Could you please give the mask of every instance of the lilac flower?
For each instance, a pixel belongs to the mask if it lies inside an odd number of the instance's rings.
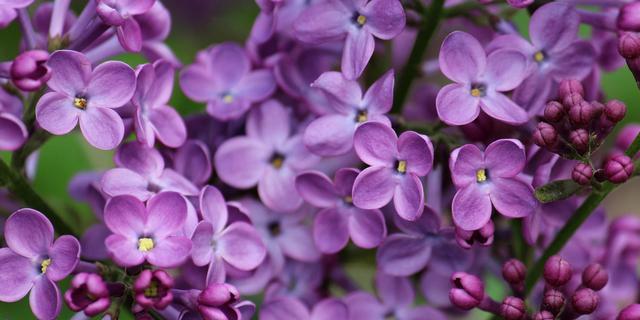
[[[130,267],[139,265],[146,261],[151,264],[163,268],[171,268],[182,264],[190,254],[192,245],[190,240],[186,237],[178,235],[187,217],[187,207],[186,200],[176,192],[162,192],[150,198],[146,206],[141,200],[129,195],[123,195],[114,197],[107,202],[104,215],[105,223],[113,234],[106,238],[105,244],[112,259],[119,265],[126,267]]]
[[[457,83],[447,85],[440,90],[436,99],[437,112],[441,120],[450,125],[464,125],[472,122],[477,118],[481,110],[491,117],[510,124],[521,124],[526,122],[529,118],[524,110],[502,93],[516,88],[522,81],[526,75],[527,68],[526,57],[522,54],[514,50],[502,50],[491,53],[487,56],[481,44],[470,34],[460,31],[456,31],[448,35],[442,45],[439,57],[440,68],[443,74]]]
[[[330,105],[334,111],[313,120],[306,129],[303,138],[306,146],[313,152],[322,156],[333,156],[343,154],[351,150],[353,145],[353,135],[357,127],[369,121],[380,122],[390,126],[390,122],[385,115],[391,108],[393,100],[394,74],[391,69],[372,85],[363,96],[359,84],[355,81],[346,79],[340,72],[325,72],[311,85],[322,90],[329,96]]]
[[[347,245],[350,236],[358,247],[370,249],[379,245],[386,235],[386,227],[383,214],[378,210],[364,210],[353,206],[352,199],[352,190],[353,184],[360,170],[344,168],[337,171],[333,182],[325,175],[316,171],[307,172],[300,175],[296,178],[296,187],[303,199],[317,207],[324,208],[315,215],[313,234],[316,245],[323,253],[333,254],[341,250]]]
[[[197,55],[196,62],[183,70],[180,75],[180,84],[182,89],[187,96],[195,101],[207,103],[207,112],[216,119],[226,121],[239,118],[250,108],[253,103],[259,102],[269,97],[276,90],[275,81],[271,72],[263,69],[251,71],[251,63],[244,49],[235,43],[224,43],[202,51]]]
[[[205,144],[198,140],[187,140],[175,153],[173,159],[173,166],[176,171],[196,185],[201,186],[205,184],[210,178],[212,171],[212,162],[209,150]]]
[[[191,182],[172,169],[165,168],[164,160],[158,150],[146,146],[135,142],[123,145],[116,153],[114,159],[119,168],[110,169],[103,174],[101,182],[102,189],[108,196],[131,195],[143,201],[148,199],[154,194],[161,191],[174,191],[184,195],[190,196],[197,195],[199,191]]]
[[[96,10],[101,19],[108,25],[116,27],[117,36],[119,41],[124,48],[129,51],[136,52],[140,51],[142,47],[142,35],[141,28],[137,21],[132,17],[143,14],[150,10],[157,0],[97,0],[98,4]]]
[[[4,28],[10,23],[17,17],[17,10],[24,8],[30,5],[35,0],[0,0],[0,28]]]
[[[203,219],[198,225],[192,237],[193,245],[192,258],[195,265],[200,266],[210,265],[207,276],[207,283],[220,283],[226,280],[225,264],[229,264],[234,267],[245,271],[257,268],[266,256],[266,249],[254,227],[246,222],[238,222],[228,223],[229,217],[226,204],[220,191],[212,186],[206,186],[202,191],[199,198],[201,211]]]
[[[76,312],[83,311],[84,315],[91,317],[99,314],[107,310],[111,303],[109,288],[100,275],[93,273],[86,273],[82,272],[75,275],[71,282],[70,289],[65,292],[64,299],[70,309]]]
[[[394,318],[400,320],[420,320],[418,319],[442,320],[447,319],[445,315],[437,309],[427,306],[423,306],[413,307],[415,295],[411,282],[408,278],[390,276],[377,271],[375,278],[375,284],[380,300],[368,292],[358,291],[351,293],[344,298],[345,303],[349,306],[351,320],[363,319],[380,320],[386,319],[390,315]]]
[[[165,270],[159,269],[152,271],[147,269],[142,271],[138,276],[133,284],[134,295],[136,303],[145,308],[164,309],[173,301],[173,295],[171,291],[174,285],[174,279]]]
[[[524,147],[519,141],[511,139],[501,139],[490,144],[483,153],[477,146],[469,144],[463,146],[453,151],[450,158],[450,164],[452,179],[457,189],[452,205],[453,220],[457,226],[464,230],[477,230],[486,224],[491,217],[492,205],[499,212],[507,217],[516,218],[526,217],[534,213],[539,204],[533,195],[533,189],[530,184],[524,182],[517,177],[522,171],[525,165],[526,159]]]
[[[255,310],[255,305],[248,301],[240,301],[240,295],[237,289],[231,285],[224,283],[211,283],[203,290],[188,290],[179,292],[179,298],[187,307],[194,311],[179,312],[174,316],[184,320],[189,319],[218,319],[222,320],[251,319]]]
[[[49,220],[41,213],[32,209],[20,209],[12,214],[4,224],[4,237],[8,248],[0,248],[0,300],[6,302],[14,302],[20,300],[30,291],[29,303],[34,314],[40,319],[55,319],[60,312],[62,299],[56,282],[66,278],[75,268],[78,263],[80,254],[80,245],[77,239],[68,235],[61,236],[54,243],[54,229]]]
[[[291,320],[304,319],[315,320],[348,319],[349,313],[349,307],[342,301],[335,298],[327,298],[315,304],[311,311],[298,299],[287,297],[278,297],[265,302],[260,312],[260,319],[269,320]]]
[[[217,173],[222,181],[236,188],[247,189],[257,185],[260,198],[265,205],[274,210],[288,212],[296,209],[302,204],[302,200],[297,194],[295,187],[295,178],[297,173],[314,165],[319,160],[304,147],[301,135],[291,135],[291,126],[288,112],[282,105],[274,100],[270,100],[250,113],[246,123],[246,135],[229,139],[218,148],[214,158],[214,162]]]
[[[411,131],[403,132],[399,138],[389,126],[375,122],[362,124],[356,131],[354,137],[354,144],[355,150],[361,160],[370,166],[358,174],[353,186],[353,204],[362,209],[375,209],[383,207],[393,199],[396,211],[401,218],[414,221],[419,218],[423,210],[424,202],[424,191],[419,177],[425,176],[431,169],[433,161],[433,147],[428,137]]]
[[[175,109],[167,105],[172,92],[174,81],[173,82],[175,72],[172,65],[168,62],[160,59],[152,64],[146,64],[138,68],[136,93],[131,101],[137,110],[134,117],[136,134],[138,141],[147,145],[153,148],[156,136],[164,145],[173,148],[179,147],[186,141],[186,128],[182,119]]]
[[[54,91],[46,94],[38,101],[36,108],[36,118],[41,127],[52,134],[61,135],[66,134],[73,130],[78,122],[84,136],[90,144],[99,149],[113,149],[122,141],[124,134],[124,125],[118,113],[112,109],[121,107],[129,101],[133,95],[135,88],[135,74],[131,68],[122,62],[111,61],[101,64],[92,71],[91,64],[83,54],[74,51],[62,50],[53,53],[49,59],[48,64],[52,71],[52,77],[47,83],[50,89]]]
[[[22,53],[15,58],[11,66],[11,81],[20,89],[26,91],[36,91],[50,79],[51,75],[51,69],[46,64],[49,57],[48,52],[41,50],[30,50]]]
[[[265,295],[265,301],[282,296],[292,297],[301,300],[308,304],[314,304],[322,298],[322,286],[328,274],[328,269],[325,264],[315,263],[300,262],[293,260],[288,260],[284,270],[280,271],[268,286],[264,289]]]
[[[341,68],[343,74],[349,79],[356,79],[361,75],[373,54],[375,43],[374,37],[385,40],[392,39],[404,29],[405,23],[405,13],[400,0],[380,0],[364,1],[348,0],[344,1],[336,0],[331,0],[316,4],[302,12],[294,24],[295,34],[299,40],[315,44],[335,40],[345,39]]]
[[[21,112],[21,103],[19,99],[0,89],[0,150],[11,151],[15,150],[21,147],[28,137],[28,132],[26,127],[20,118]]]
[[[530,74],[514,93],[513,98],[517,103],[526,108],[531,116],[540,114],[545,104],[554,93],[554,88],[562,79],[574,79],[583,80],[591,71],[597,54],[589,42],[579,40],[578,33],[580,18],[571,5],[555,2],[543,6],[535,11],[530,21],[529,28],[531,43],[516,35],[507,35],[496,38],[488,47],[489,51],[503,48],[516,49],[525,55]]]

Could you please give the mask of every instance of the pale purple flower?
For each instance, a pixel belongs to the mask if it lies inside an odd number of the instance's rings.
[[[181,146],[185,142],[187,134],[184,122],[176,110],[167,105],[171,96],[173,88],[175,71],[171,63],[163,60],[159,60],[151,64],[146,64],[138,68],[137,73],[137,84],[135,93],[131,103],[137,108],[134,116],[136,135],[138,141],[145,144],[150,147],[154,146],[156,137],[165,145],[172,148],[176,148]]]
[[[116,27],[117,36],[122,47],[129,51],[136,52],[140,51],[142,47],[142,33],[141,28],[137,21],[132,17],[143,14],[152,8],[157,0],[97,0],[98,4],[96,10],[103,22],[108,25]]]
[[[193,311],[185,310],[171,315],[179,320],[196,319],[236,320],[247,319],[251,319],[256,309],[254,304],[249,301],[239,301],[240,295],[237,289],[232,285],[225,283],[209,283],[204,290],[181,290],[177,293],[180,301]]]
[[[373,54],[375,43],[375,38],[386,40],[392,39],[404,29],[406,19],[404,9],[400,1],[396,0],[329,0],[314,5],[302,12],[294,24],[295,34],[299,40],[315,44],[331,41],[345,39],[341,69],[347,79],[356,79],[361,75]]]
[[[226,203],[220,191],[212,186],[207,186],[202,189],[200,196],[200,209],[203,219],[197,226],[192,237],[193,245],[192,258],[195,265],[200,266],[210,265],[207,276],[207,283],[223,283],[226,278],[225,264],[229,264],[235,268],[247,271],[257,268],[266,256],[266,249],[256,229],[248,223],[241,221],[229,223],[229,215]]]
[[[178,149],[177,149],[173,157],[173,167],[175,170],[194,184],[198,186],[204,185],[210,178],[212,171],[212,160],[209,150],[205,144],[198,140],[188,140]]]
[[[20,118],[21,114],[21,101],[16,97],[9,94],[2,89],[0,89],[0,150],[11,151],[15,150],[21,147],[28,137],[28,132],[26,127]]]
[[[293,260],[288,260],[283,271],[278,272],[269,285],[264,289],[265,295],[265,301],[282,296],[292,297],[301,300],[308,304],[313,304],[322,298],[322,286],[328,274],[329,270],[326,264],[316,263],[301,262]]]
[[[384,123],[390,126],[390,121],[385,115],[391,108],[393,101],[394,75],[393,69],[386,73],[369,88],[363,96],[360,86],[356,81],[346,79],[340,72],[325,72],[316,80],[312,83],[312,87],[319,88],[329,96],[329,105],[333,110],[311,122],[305,130],[303,139],[306,146],[313,152],[322,156],[334,156],[346,153],[353,148],[353,135],[355,131],[361,124],[371,121]]]
[[[452,204],[453,220],[457,226],[464,230],[476,230],[482,227],[490,220],[493,207],[504,216],[512,218],[522,218],[533,214],[538,206],[538,202],[533,195],[533,189],[531,185],[522,181],[518,176],[524,168],[526,160],[524,147],[518,140],[508,139],[501,139],[490,144],[483,153],[476,145],[468,144],[454,150],[451,154],[449,162],[453,181],[457,189]]]
[[[162,192],[150,198],[146,205],[136,197],[125,195],[114,197],[106,203],[104,217],[105,223],[112,233],[104,242],[111,258],[120,266],[129,267],[140,265],[145,261],[155,266],[163,268],[171,268],[181,265],[189,256],[192,245],[190,240],[186,237],[179,235],[187,217],[187,204],[185,199],[176,192]]]
[[[503,93],[514,89],[519,85],[527,74],[527,61],[525,56],[516,50],[500,50],[487,55],[479,41],[470,34],[460,31],[455,31],[447,36],[442,45],[439,56],[440,69],[445,76],[455,82],[444,87],[440,90],[436,99],[436,106],[438,115],[442,121],[450,125],[463,125],[471,123],[479,116],[481,110],[492,118],[511,124],[521,124],[526,122],[529,118],[525,110],[516,104]]]
[[[17,10],[24,8],[30,5],[35,0],[0,0],[0,28],[4,28],[10,23],[17,17]]]
[[[414,307],[415,293],[410,280],[403,277],[395,277],[387,275],[381,272],[377,272],[375,278],[375,284],[376,290],[380,299],[367,292],[362,291],[358,291],[348,294],[344,299],[345,303],[349,306],[350,315],[349,320],[367,319],[374,320],[385,320],[390,314],[394,319],[403,320],[418,320],[422,319],[437,320],[443,320],[448,318],[442,312],[436,309],[425,305]]]
[[[290,117],[288,111],[278,102],[273,99],[254,109],[249,115],[246,124],[246,136],[235,137],[227,140],[218,149],[214,158],[215,167],[219,177],[224,182],[236,188],[243,189],[248,189],[257,185],[260,198],[264,204],[273,210],[287,212],[295,210],[302,204],[302,200],[295,189],[295,178],[297,173],[314,165],[319,160],[305,148],[300,134],[292,135]]]
[[[174,191],[186,196],[193,196],[198,194],[199,190],[188,180],[175,171],[165,167],[165,163],[163,158],[159,151],[136,142],[131,142],[120,147],[116,153],[114,159],[118,167],[113,169],[108,170],[103,174],[101,182],[103,192],[110,196],[127,195],[132,195],[139,199],[144,201],[148,199],[154,194],[161,191]]]
[[[353,204],[362,209],[377,209],[382,207],[393,200],[397,214],[404,219],[413,221],[419,218],[423,210],[424,204],[424,192],[420,178],[430,172],[433,162],[433,147],[429,138],[412,131],[403,132],[399,138],[391,127],[377,122],[370,122],[362,125],[356,130],[354,137],[354,148],[360,159],[370,166],[358,174],[354,183],[353,190]]]
[[[313,235],[316,246],[324,253],[332,254],[342,250],[347,244],[350,237],[358,247],[368,249],[377,247],[386,236],[386,227],[384,217],[380,210],[367,210],[354,207],[352,201],[352,186],[360,170],[345,168],[337,171],[333,182],[325,175],[316,171],[306,172],[296,177],[296,187],[302,198],[313,205],[323,209],[316,214],[314,222]]]
[[[48,93],[41,97],[36,106],[36,117],[40,126],[47,131],[56,135],[63,135],[69,133],[79,122],[81,131],[89,143],[99,149],[113,149],[122,141],[124,134],[124,124],[117,112],[112,109],[125,105],[131,98],[135,90],[135,73],[129,66],[121,62],[113,61],[105,62],[92,70],[91,64],[82,53],[66,50],[54,52],[49,59],[48,64],[52,71],[52,75],[47,84],[53,92]]]
[[[266,99],[276,90],[276,84],[271,71],[264,69],[252,70],[251,62],[245,50],[235,43],[223,43],[198,53],[195,63],[185,68],[180,75],[180,85],[185,94],[194,101],[207,103],[207,112],[216,119],[226,121],[239,118],[250,108],[252,104]]]
[[[297,299],[289,297],[277,297],[264,302],[259,314],[261,320],[296,320],[300,319],[317,320],[346,320],[349,316],[349,307],[342,301],[336,298],[327,298],[315,304],[311,312],[303,302]]]
[[[8,248],[0,248],[0,302],[15,302],[21,299],[30,291],[29,303],[34,315],[40,319],[56,319],[61,310],[62,298],[56,283],[67,277],[75,268],[78,263],[80,254],[80,245],[77,239],[68,235],[60,236],[54,243],[54,229],[49,220],[41,213],[32,209],[20,209],[12,214],[4,224],[4,237]]]

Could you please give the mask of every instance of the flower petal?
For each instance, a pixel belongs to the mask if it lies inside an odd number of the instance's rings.
[[[357,125],[354,118],[340,114],[329,114],[318,118],[312,121],[305,130],[303,138],[305,146],[312,152],[318,155],[327,157],[341,155],[350,151],[353,146],[353,135]]]
[[[258,183],[258,193],[263,203],[271,209],[280,212],[290,212],[298,208],[303,203],[302,199],[298,194],[295,185],[296,174],[286,166],[279,169],[271,167],[267,167],[264,172],[263,176]]]
[[[484,153],[475,145],[471,144],[467,144],[454,150],[451,154],[449,165],[453,182],[459,189],[472,183],[476,183],[477,178],[476,175],[478,170],[486,167],[484,160]]]
[[[400,309],[403,307],[409,306],[413,303],[415,296],[412,285],[409,279],[404,277],[398,277],[389,275],[382,272],[376,272],[375,278],[376,290],[382,301],[385,305],[396,309]]]
[[[347,244],[349,239],[348,216],[346,216],[344,211],[334,208],[328,208],[322,210],[316,215],[313,227],[313,233],[315,244],[320,251],[327,254],[331,254],[341,251]]]
[[[111,169],[105,172],[101,180],[102,191],[111,197],[122,195],[131,195],[143,201],[147,200],[153,193],[148,190],[148,181],[143,177],[131,170],[122,168],[114,168],[116,169]]]
[[[499,120],[508,124],[517,125],[525,123],[529,120],[529,116],[526,111],[502,93],[495,92],[493,93],[481,98],[481,102],[480,104],[481,108],[486,114],[495,119]]]
[[[446,77],[458,83],[469,84],[476,79],[484,72],[486,65],[486,54],[482,46],[476,38],[466,32],[456,31],[449,34],[442,43],[439,56],[439,65],[442,72]]]
[[[57,319],[62,307],[62,298],[57,285],[46,277],[41,277],[36,281],[35,281],[29,297],[29,302],[31,310],[38,319],[44,319],[48,320]]]
[[[50,92],[41,97],[36,106],[36,118],[40,126],[47,131],[56,135],[63,135],[72,131],[75,127],[77,125],[81,110],[74,107],[72,99],[60,93]]]
[[[15,212],[5,221],[4,228],[4,236],[7,246],[16,253],[25,257],[34,259],[38,257],[47,255],[54,238],[54,230],[50,221],[41,213],[33,209],[21,209]]]
[[[118,61],[108,61],[97,66],[92,74],[90,82],[87,88],[86,97],[88,102],[87,109],[98,107],[113,108],[118,108],[129,102],[135,92],[136,82],[135,72],[125,63]]]
[[[294,23],[293,28],[295,32],[295,36],[301,41],[311,43],[321,43],[340,39],[346,32],[349,25],[352,13],[339,3],[333,2],[322,2],[312,6],[302,12]]]
[[[186,96],[195,101],[200,102],[204,102],[212,99],[221,93],[217,91],[216,84],[213,82],[212,77],[208,72],[207,68],[200,63],[197,63],[184,68],[180,74],[179,83],[182,90]]]
[[[219,239],[218,246],[219,253],[226,262],[239,269],[244,270],[251,270],[257,268],[264,259],[266,255],[266,249],[262,241],[260,236],[253,226],[243,222],[235,222],[224,230]]]
[[[327,320],[348,319],[349,311],[348,307],[345,303],[340,300],[336,298],[327,298],[315,304],[310,317],[310,320]]]
[[[129,169],[147,178],[156,177],[161,175],[165,166],[164,159],[158,150],[139,143],[127,143],[118,148],[114,157],[114,161],[118,167]]]
[[[121,25],[116,28],[117,38],[120,44],[126,51],[131,52],[140,52],[142,48],[142,31],[140,26],[138,22],[134,19],[125,19]]]
[[[467,86],[459,84],[450,84],[439,90],[436,99],[436,105],[438,117],[447,124],[455,126],[464,125],[470,123],[477,118],[480,112],[480,99],[471,95]]]
[[[272,71],[265,69],[253,71],[244,76],[233,90],[235,94],[242,97],[248,101],[253,102],[257,102],[267,99],[276,89],[276,83]]]
[[[3,285],[0,288],[0,301],[5,302],[15,302],[23,298],[31,289],[33,285],[33,281],[37,276],[36,271],[30,259],[15,253],[10,248],[0,248],[0,281]]]
[[[210,263],[214,253],[212,245],[212,241],[214,238],[215,233],[212,225],[207,221],[201,221],[197,226],[191,238],[192,244],[192,249],[191,254],[193,262],[197,266],[204,266]]]
[[[347,79],[356,79],[360,77],[372,56],[375,46],[375,40],[372,34],[364,29],[361,29],[357,32],[348,34],[346,40],[342,58],[341,69],[342,72]]]
[[[91,145],[99,149],[106,150],[113,149],[118,146],[123,139],[124,135],[124,124],[118,113],[111,109],[98,107],[96,108],[88,108],[85,112],[81,113],[79,118],[80,128],[84,136]]]
[[[302,226],[293,226],[295,227],[290,227],[283,231],[283,232],[278,239],[278,243],[285,255],[296,260],[306,262],[315,262],[319,260],[321,256],[321,254],[315,246],[312,236],[312,232],[309,228]]]
[[[422,183],[417,175],[408,172],[400,181],[400,183],[396,186],[393,198],[394,206],[399,216],[406,220],[413,221],[420,217],[424,208],[424,192]]]
[[[358,247],[368,249],[376,247],[381,243],[386,236],[387,232],[384,216],[380,210],[365,210],[354,208],[348,221],[349,233],[352,240]]]
[[[12,151],[17,149],[21,147],[26,140],[28,136],[28,132],[26,127],[22,121],[18,118],[11,114],[7,113],[0,112],[0,150],[5,150]]]
[[[311,85],[313,87],[321,90],[330,96],[336,102],[341,105],[337,106],[332,106],[338,111],[348,112],[354,106],[360,106],[362,99],[362,91],[360,86],[357,81],[347,79],[342,73],[333,71],[328,71],[321,74]]]
[[[335,206],[339,198],[332,181],[323,173],[318,171],[310,171],[298,175],[295,182],[296,189],[300,195],[304,200],[317,207],[326,208]]]
[[[274,148],[281,147],[290,135],[289,118],[289,114],[287,110],[284,106],[275,100],[269,100],[259,107],[252,110],[247,119],[246,128],[247,136],[262,141],[266,144]]]
[[[592,44],[586,41],[576,41],[568,47],[550,57],[549,65],[553,68],[549,73],[552,78],[559,82],[565,79],[585,79],[593,69],[597,54]]]
[[[412,131],[406,131],[399,136],[398,143],[399,158],[406,161],[406,172],[413,173],[419,176],[424,176],[431,170],[433,163],[433,146],[430,140],[426,135],[422,135]]]
[[[529,26],[529,32],[531,40],[534,46],[540,50],[553,51],[559,51],[568,46],[578,38],[578,31],[580,20],[578,13],[574,10],[572,6],[562,3],[550,3],[539,8],[532,16]]]
[[[452,214],[453,220],[457,226],[464,230],[472,231],[480,229],[482,227],[490,220],[492,211],[491,200],[488,193],[477,185],[475,184],[471,184],[459,190],[458,190],[453,199],[452,206]]]
[[[80,251],[81,249],[79,241],[74,237],[69,235],[63,235],[56,240],[49,251],[49,258],[51,259],[51,263],[46,271],[46,276],[53,281],[59,281],[67,277],[74,270],[78,263],[80,256]]]
[[[245,189],[253,187],[257,184],[265,169],[272,152],[261,143],[253,139],[246,137],[236,137],[228,140],[219,147],[215,155],[214,160],[216,171],[222,181],[236,188]]]
[[[182,228],[187,216],[187,208],[186,199],[176,192],[161,192],[149,199],[147,203],[147,217],[145,225],[145,232],[160,238],[173,234]]]
[[[191,182],[181,175],[175,171],[171,169],[165,169],[160,177],[154,182],[161,187],[163,191],[173,191],[181,194],[185,196],[194,196],[199,194],[198,188],[191,183]]]
[[[184,122],[176,110],[168,106],[160,106],[151,111],[149,115],[149,121],[152,123],[154,131],[159,140],[165,145],[172,148],[176,148],[181,146],[185,142],[187,134]]]
[[[48,87],[54,91],[62,93],[69,97],[73,98],[77,93],[82,93],[88,84],[91,74],[91,62],[87,59],[85,55],[79,52],[68,50],[60,50],[53,53],[48,59],[47,64],[52,69],[52,74],[50,79],[47,83]]]
[[[363,99],[363,103],[370,112],[377,114],[384,114],[390,111],[393,103],[394,75],[393,69],[392,68],[377,80],[371,86],[366,92]]]
[[[282,296],[271,300],[265,303],[260,310],[259,314],[259,318],[265,320],[290,320],[309,319],[309,312],[304,304],[295,298]]]
[[[513,177],[523,171],[526,161],[525,148],[519,140],[513,139],[501,139],[493,142],[485,149],[485,163],[491,177],[503,177],[508,178]]]
[[[539,204],[533,194],[533,189],[530,185],[515,178],[492,178],[493,187],[490,194],[491,200],[497,211],[508,217],[517,218],[525,217],[534,214]]]
[[[198,186],[205,184],[210,178],[212,170],[212,161],[209,149],[201,140],[189,140],[177,150],[174,159],[174,168],[183,176]]]
[[[227,205],[223,196],[219,189],[213,186],[208,185],[203,188],[200,194],[199,203],[201,213],[203,220],[208,221],[212,226],[215,234],[222,231],[226,225],[228,220],[228,214]]]
[[[356,291],[343,298],[345,302],[349,307],[350,315],[348,320],[373,319],[384,319],[388,309],[380,303],[372,294],[362,291]]]
[[[406,19],[404,9],[400,1],[393,0],[372,0],[366,4],[362,12],[367,18],[365,26],[373,34],[378,38],[385,40],[390,40],[399,34],[405,28]]]
[[[358,207],[364,209],[378,209],[390,202],[394,195],[396,183],[393,178],[391,169],[384,167],[369,167],[360,173],[354,182],[353,191],[353,203]]]
[[[381,123],[373,122],[367,122],[358,127],[354,135],[354,148],[358,156],[362,161],[371,166],[384,166],[389,167],[393,166],[394,162],[397,158],[398,153],[397,142],[398,139],[394,130],[388,126]]]
[[[184,263],[191,253],[191,248],[192,244],[190,239],[183,236],[169,236],[169,237],[157,240],[153,249],[149,251],[146,257],[147,261],[153,265],[162,268],[174,268]]]
[[[104,219],[106,225],[112,232],[137,240],[137,238],[144,230],[147,217],[147,211],[142,201],[131,195],[120,195],[110,199],[105,206]]]
[[[487,66],[485,74],[488,83],[497,91],[503,92],[512,90],[520,85],[521,83],[527,75],[527,58],[521,53],[517,51],[509,49],[493,51],[487,58]]]

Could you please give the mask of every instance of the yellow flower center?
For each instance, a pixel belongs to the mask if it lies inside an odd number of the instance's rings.
[[[153,239],[144,237],[145,238],[140,238],[138,241],[138,250],[143,252],[147,252],[153,249],[155,245]]]
[[[545,58],[545,54],[543,52],[539,51],[534,54],[534,60],[537,62],[542,62]]]
[[[75,107],[83,110],[86,109],[87,105],[87,100],[84,98],[80,98],[76,97],[75,99],[74,97],[74,105]]]
[[[482,93],[481,90],[477,88],[473,88],[471,91],[471,95],[474,97],[480,97]]]
[[[275,156],[271,161],[272,166],[277,169],[279,169],[282,167],[284,160],[284,158],[280,156]]]
[[[368,120],[368,116],[366,110],[360,110],[357,112],[356,119],[357,123],[362,123]]]
[[[149,287],[144,290],[144,296],[147,297],[154,297],[158,296],[158,286],[156,281],[151,281]]]
[[[353,203],[353,199],[352,196],[345,196],[343,199],[344,202],[348,204],[352,204]]]
[[[234,102],[234,97],[230,94],[225,94],[222,98],[223,102],[227,104],[230,104]]]
[[[46,259],[41,262],[41,272],[42,274],[46,273],[47,269],[51,264],[52,263],[50,258]]]
[[[401,173],[405,173],[406,171],[406,161],[404,160],[399,160],[397,166],[397,171]]]
[[[361,26],[362,26],[366,23],[367,19],[366,16],[362,15],[358,15],[357,19],[356,17],[356,22]]]
[[[478,169],[476,173],[476,178],[477,182],[483,182],[487,180],[486,171],[485,169]]]

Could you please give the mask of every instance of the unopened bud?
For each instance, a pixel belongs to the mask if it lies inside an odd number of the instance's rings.
[[[575,79],[567,79],[562,81],[561,81],[558,89],[558,93],[561,98],[567,97],[571,94],[576,94],[580,97],[584,97],[584,88],[581,82]]]
[[[473,275],[462,272],[457,272],[453,274],[451,279],[452,285],[449,295],[450,300],[453,305],[464,310],[469,310],[478,306],[484,298],[484,284],[479,278]]]
[[[584,129],[576,129],[578,130],[571,131],[569,135],[569,141],[573,147],[578,153],[583,154],[588,150],[590,141],[589,140],[589,133]]]
[[[549,258],[546,262],[544,266],[544,271],[543,273],[545,281],[552,287],[559,287],[564,285],[571,279],[572,275],[572,270],[570,265],[568,261],[556,255]]]
[[[541,147],[545,148],[550,149],[554,148],[558,140],[558,134],[555,127],[545,122],[539,122],[533,134],[534,143]]]
[[[24,91],[36,91],[46,83],[51,78],[51,69],[45,64],[48,60],[49,56],[48,52],[41,50],[32,50],[30,51],[26,51],[17,56],[12,63],[10,71],[12,81],[17,88]]]
[[[578,93],[570,93],[565,96],[562,97],[562,102],[564,106],[568,109],[581,102],[585,100],[584,99],[582,95]]]
[[[548,311],[545,310],[538,312],[533,316],[533,320],[555,320],[555,316],[551,313]]]
[[[577,163],[572,172],[571,178],[572,176],[573,181],[581,185],[589,185],[593,176],[593,172],[592,167],[588,164],[584,163]]]
[[[608,280],[608,273],[601,265],[597,263],[593,263],[588,266],[582,273],[582,284],[586,287],[591,289],[595,291],[599,291],[607,284]]]
[[[566,301],[563,293],[558,290],[554,289],[547,289],[544,294],[543,299],[543,308],[556,315],[564,306]]]
[[[500,312],[502,316],[506,320],[519,320],[523,318],[526,313],[526,309],[525,304],[523,300],[516,297],[510,296],[505,298],[500,308]]]
[[[623,154],[618,154],[613,156],[605,163],[604,170],[605,175],[610,182],[615,183],[622,183],[629,179],[633,173],[634,169],[634,165],[631,159],[627,156]]]
[[[460,228],[456,227],[455,230],[456,241],[462,248],[469,249],[476,243],[482,246],[489,246],[493,243],[495,227],[492,221],[490,219],[483,227],[477,230],[471,231],[464,230]]]
[[[564,118],[565,114],[565,110],[564,106],[560,103],[556,101],[551,101],[546,104],[545,110],[544,108],[544,117],[547,121],[552,122],[558,122]]]
[[[640,34],[632,32],[625,32],[620,36],[618,44],[618,50],[621,56],[622,56],[626,59],[632,59],[640,57]]]
[[[633,304],[628,306],[621,310],[616,320],[640,320],[640,304]]]
[[[526,272],[526,266],[520,261],[516,259],[511,259],[504,263],[502,270],[502,275],[505,280],[509,283],[515,285],[521,284],[525,280]]]
[[[591,289],[587,288],[583,288],[576,291],[572,297],[572,306],[575,311],[579,314],[591,314],[597,307],[599,303],[599,297],[596,292]]]
[[[583,100],[583,101],[573,105],[569,110],[569,118],[572,124],[583,127],[588,125],[594,119],[598,112],[599,111],[588,102]]]
[[[637,32],[640,31],[640,3],[636,1],[632,1],[623,6],[620,10],[618,16],[617,23],[618,29],[628,31],[633,31]]]
[[[607,102],[604,109],[604,113],[609,120],[613,122],[619,122],[625,117],[627,109],[625,104],[618,100],[612,100]]]

